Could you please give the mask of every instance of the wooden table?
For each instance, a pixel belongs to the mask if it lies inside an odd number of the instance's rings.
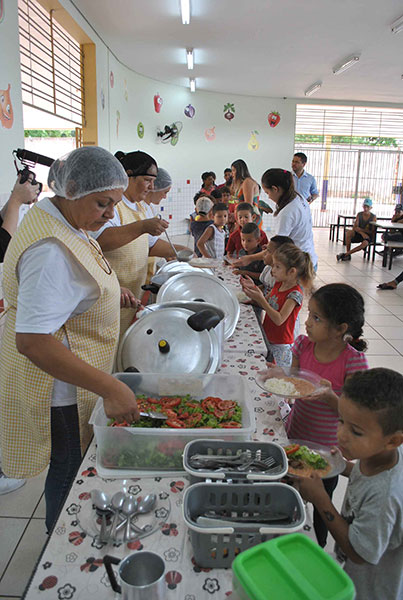
[[[370,223],[374,228],[374,240],[372,254],[372,261],[375,261],[375,253],[381,254],[376,251],[376,239],[378,230],[382,230],[387,231],[392,230],[399,231],[403,231],[403,222],[398,222],[394,223],[391,221],[386,221],[381,219],[378,221],[371,221]],[[387,266],[384,263],[383,266]],[[403,241],[403,236],[402,239]]]

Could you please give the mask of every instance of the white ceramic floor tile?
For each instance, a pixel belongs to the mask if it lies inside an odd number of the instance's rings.
[[[392,313],[391,311],[386,308],[385,308],[379,304],[366,304],[365,307],[365,314],[366,316],[371,315],[391,315]]]
[[[43,546],[47,539],[46,530],[44,520],[34,519],[30,522],[0,582],[0,598],[9,595],[22,594],[25,588],[38,559]]]
[[[11,556],[15,549],[28,523],[28,519],[4,518],[0,518],[0,529],[1,533],[0,554],[0,580],[2,576]],[[14,589],[11,593],[15,593]]]
[[[375,329],[379,326],[383,326],[402,327],[403,323],[400,319],[395,316],[391,315],[366,315],[366,322]]]
[[[368,362],[370,368],[381,367],[392,369],[398,372],[403,374],[403,359],[401,355],[397,356],[380,356],[378,355],[374,356],[368,355]]]
[[[386,341],[382,339],[375,339],[373,340],[368,340],[368,348],[366,351],[366,356],[373,355],[394,355],[399,356],[399,351],[394,347]],[[403,363],[403,357],[402,360]]]
[[[386,307],[390,312],[390,313],[395,315],[402,319],[403,319],[403,303],[400,305],[394,305]]]
[[[394,339],[403,339],[403,322],[401,326],[396,327],[390,326],[375,326],[374,328],[382,337],[388,341]]]
[[[391,340],[390,343],[402,356],[402,362],[403,360],[403,340]]]
[[[46,507],[45,496],[43,495],[38,505],[37,506],[35,511],[33,515],[33,518],[43,518],[43,520],[46,516]]]
[[[363,337],[368,340],[381,339],[382,339],[382,336],[370,326],[369,325],[365,325],[363,329],[364,333]]]
[[[43,493],[46,475],[46,472],[36,477],[28,480],[24,486],[13,492],[0,496],[0,517],[31,517]]]

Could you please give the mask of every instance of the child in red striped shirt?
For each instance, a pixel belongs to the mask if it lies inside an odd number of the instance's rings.
[[[327,382],[329,388],[322,394],[296,400],[287,421],[287,433],[290,439],[302,439],[329,446],[337,445],[338,409],[338,399],[345,381],[348,376],[357,371],[368,369],[368,364],[364,354],[367,344],[362,338],[364,321],[364,300],[360,293],[351,286],[341,283],[336,283],[322,286],[311,296],[308,307],[309,311],[306,323],[307,336],[302,335],[297,338],[292,349],[293,356],[292,366],[311,371],[317,374]],[[318,513],[314,512],[314,525],[319,544],[324,547],[326,543],[327,529]],[[330,497],[337,484],[338,477],[334,477],[323,481]]]

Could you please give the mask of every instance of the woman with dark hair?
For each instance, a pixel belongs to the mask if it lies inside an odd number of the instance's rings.
[[[241,158],[232,163],[231,167],[232,177],[232,194],[235,198],[237,203],[246,202],[252,205],[254,209],[255,218],[255,222],[261,230],[262,224],[262,218],[259,209],[259,202],[260,186],[251,176],[246,163]]]
[[[160,236],[168,226],[168,222],[157,217],[147,218],[144,203],[149,193],[153,189],[158,170],[156,161],[149,155],[140,151],[125,153],[118,151],[115,156],[123,166],[129,179],[129,183],[121,201],[115,208],[115,216],[101,228],[95,236],[117,275],[122,287],[127,288],[133,293],[136,298],[140,298],[142,294],[141,286],[146,282],[149,256],[157,256],[165,258],[173,258],[173,253],[169,244],[163,240],[153,241],[150,248],[150,236]],[[138,305],[134,303],[121,309],[120,336],[124,333],[134,318]]]
[[[202,182],[202,186],[200,190],[201,193],[205,194],[210,195],[212,191],[216,189],[215,180],[216,177],[214,172],[204,172],[201,176]]]

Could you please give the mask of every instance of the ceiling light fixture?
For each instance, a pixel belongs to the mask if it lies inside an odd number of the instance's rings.
[[[195,92],[196,88],[196,79],[194,78],[189,78],[190,93],[191,92]]]
[[[395,34],[396,34],[402,31],[403,29],[403,16],[402,16],[391,24],[391,32]]]
[[[322,86],[322,82],[316,82],[306,89],[304,93],[306,97],[307,96],[310,96],[317,92],[321,87]]]
[[[187,67],[190,71],[191,70],[194,68],[194,53],[193,49],[187,49],[186,51],[187,63]]]
[[[337,66],[333,67],[333,74],[337,75],[345,71],[350,68],[359,61],[360,57],[359,55],[354,55],[350,57],[349,57],[344,60],[339,64]]]
[[[185,25],[190,24],[190,0],[181,0],[180,2],[181,6],[181,10],[182,22]]]

